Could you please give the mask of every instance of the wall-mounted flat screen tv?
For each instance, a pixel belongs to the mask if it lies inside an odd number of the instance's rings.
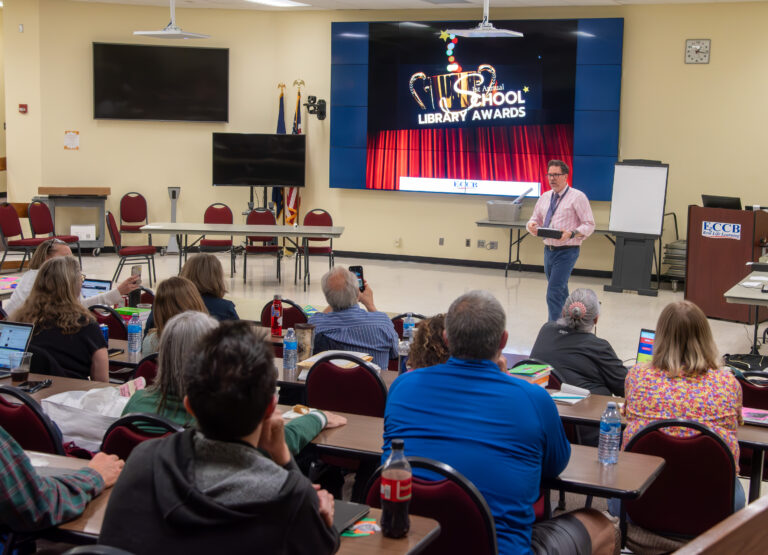
[[[94,119],[107,119],[216,122],[228,122],[228,98],[229,50],[220,48],[181,47],[93,43],[94,105]]]
[[[273,134],[212,133],[212,185],[217,186],[270,186],[305,187],[306,135]]]

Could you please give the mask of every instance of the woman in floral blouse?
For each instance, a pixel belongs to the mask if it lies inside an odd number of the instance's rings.
[[[625,383],[626,402],[624,408],[627,424],[623,437],[623,448],[642,427],[656,421],[666,419],[693,420],[709,427],[723,439],[733,454],[738,472],[739,450],[736,427],[741,423],[742,393],[741,387],[731,372],[723,368],[707,319],[701,309],[691,302],[682,301],[668,304],[660,315],[657,325],[652,363],[637,365],[629,371]],[[744,490],[736,479],[735,502],[736,510],[745,505]],[[668,428],[664,432],[681,437],[696,435],[694,430],[679,428]]]

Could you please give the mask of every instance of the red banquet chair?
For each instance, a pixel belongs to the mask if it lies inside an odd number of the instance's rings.
[[[136,368],[133,378],[134,379],[141,377],[145,378],[146,386],[152,385],[156,379],[158,365],[157,362],[158,353],[152,353],[141,359]]]
[[[127,327],[124,318],[111,307],[104,305],[91,305],[88,308],[99,324],[104,324],[108,326],[110,339],[127,340]]]
[[[184,250],[185,262],[188,250],[196,244],[201,252],[230,252],[230,262],[231,278],[234,274],[235,270],[235,254],[232,235],[229,239],[207,239],[204,235]],[[213,203],[207,207],[204,213],[204,224],[233,224],[233,214],[230,208],[226,204],[220,203]]]
[[[12,204],[5,202],[0,203],[0,237],[4,251],[0,264],[0,271],[9,251],[19,252],[23,252],[20,268],[22,268],[27,258],[31,258],[33,251],[43,242],[48,238],[41,237],[24,238],[18,213]],[[14,237],[19,237],[19,239],[11,239]]]
[[[75,245],[77,248],[78,258],[82,267],[81,249],[78,236],[74,235],[56,235],[54,224],[49,207],[45,203],[38,201],[32,201],[28,207],[28,214],[30,227],[33,237],[40,235],[44,235],[45,239],[56,238],[70,245]]]
[[[307,404],[314,408],[357,414],[366,416],[383,417],[387,396],[387,388],[377,370],[361,359],[352,355],[344,354],[329,354],[316,361],[309,371],[306,381]],[[354,363],[352,367],[344,368],[332,363],[336,360],[342,360]]]
[[[277,237],[273,236],[247,236],[246,239],[243,261],[243,281],[246,282],[246,272],[248,255],[265,255],[276,256],[277,262],[277,275],[278,283],[281,283],[281,264],[283,253],[283,248],[277,244]],[[246,220],[246,225],[275,226],[276,221],[273,213],[267,210],[258,209],[249,211]]]
[[[101,444],[100,451],[115,455],[126,461],[134,448],[142,442],[151,439],[164,437],[177,432],[183,431],[183,428],[166,418],[156,414],[142,413],[133,413],[122,417],[112,423],[105,433]]]
[[[333,267],[334,260],[333,245],[333,239],[328,238],[310,237],[305,237],[302,242],[302,247],[297,252],[295,266],[295,284],[302,268],[302,258],[304,261],[304,276],[307,282],[310,280],[309,256],[318,255],[324,255],[329,257],[329,270]],[[303,226],[314,226],[333,227],[333,221],[330,213],[323,209],[316,208],[308,212],[305,216],[303,222]],[[320,245],[318,243],[328,243]]]
[[[0,385],[0,425],[26,450],[36,451],[53,454],[61,455],[65,454],[60,433],[54,424],[34,399],[26,393],[14,387],[6,385]]]
[[[494,520],[490,508],[481,493],[471,481],[449,465],[431,459],[419,457],[407,457],[412,469],[428,471],[432,475],[439,475],[437,479],[427,480],[414,475],[412,482],[412,497],[409,509],[411,513],[435,519],[440,525],[440,535],[426,547],[422,553],[431,554],[471,553],[475,555],[494,555],[498,552]],[[381,466],[372,477],[367,488],[366,504],[377,508],[381,508]]]
[[[152,286],[152,280],[156,278],[154,259],[155,249],[152,245],[130,246],[123,247],[121,241],[121,236],[119,231],[113,214],[109,210],[106,213],[106,222],[110,237],[120,260],[112,278],[113,283],[117,281],[122,270],[126,263],[139,264],[147,264],[149,277],[149,285]]]
[[[736,375],[737,381],[741,384],[743,395],[743,407],[768,410],[768,377],[768,373],[756,371],[754,372],[744,372],[740,375]],[[739,464],[740,468],[740,474],[743,476],[751,476],[754,452],[750,447],[741,447]],[[763,474],[763,480],[768,480],[768,466],[764,461]],[[763,456],[768,460],[768,452]]]
[[[735,478],[735,464],[732,453],[722,438],[708,427],[697,422],[682,420],[661,420],[645,427],[629,440],[625,451],[658,456],[665,460],[665,464],[659,475],[640,499],[625,502],[622,511],[638,526],[660,535],[678,538],[692,538],[706,531],[733,513]],[[690,437],[679,437],[664,433],[663,428],[688,428],[699,433]],[[626,526],[622,517],[622,528]]]
[[[148,224],[148,212],[146,199],[143,195],[137,192],[131,192],[124,194],[120,201],[119,213],[120,221],[120,233],[141,233],[141,227]],[[151,244],[151,234],[149,237],[149,244]]]

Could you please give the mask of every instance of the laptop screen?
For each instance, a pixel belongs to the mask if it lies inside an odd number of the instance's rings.
[[[108,280],[89,279],[85,279],[82,284],[81,293],[84,298],[87,298],[110,291],[112,287],[112,282]]]
[[[0,368],[10,369],[10,353],[15,352],[26,352],[32,335],[33,328],[32,324],[21,323],[4,321],[0,321]]]
[[[643,363],[651,363],[653,352],[653,347],[655,336],[655,330],[641,329],[637,353],[636,361],[638,364]]]

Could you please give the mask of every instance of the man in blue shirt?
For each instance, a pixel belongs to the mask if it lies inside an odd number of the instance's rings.
[[[404,439],[406,455],[428,457],[450,465],[472,481],[484,496],[494,516],[500,554],[553,553],[561,554],[612,553],[617,545],[615,530],[607,518],[596,511],[588,510],[571,513],[534,525],[533,503],[538,499],[541,478],[557,476],[567,465],[571,450],[555,406],[545,389],[501,372],[496,363],[507,340],[504,311],[499,302],[487,292],[473,291],[454,300],[446,316],[444,337],[452,357],[444,364],[415,370],[399,377],[390,388],[385,415],[383,461],[388,457],[392,438]]]
[[[329,305],[324,312],[314,314],[308,322],[315,325],[315,352],[331,349],[337,349],[369,353],[373,358],[373,362],[381,368],[386,369],[390,359],[398,358],[398,336],[390,319],[385,313],[376,311],[372,290],[366,281],[364,291],[360,293],[356,276],[344,267],[336,266],[322,277],[321,284],[323,292]],[[366,311],[359,307],[358,302],[365,306]]]

